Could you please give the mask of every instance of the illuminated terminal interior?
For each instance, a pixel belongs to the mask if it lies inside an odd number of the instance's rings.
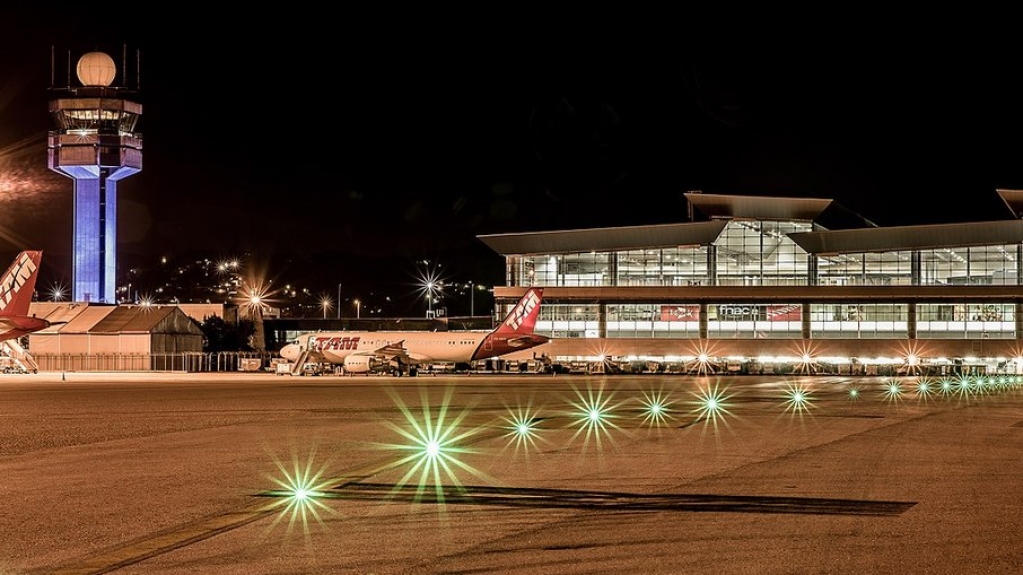
[[[692,192],[684,194],[690,208],[688,220],[677,224],[486,235],[478,238],[506,259],[506,286],[494,289],[497,300],[507,308],[531,285],[546,288],[537,331],[554,339],[546,353],[558,362],[647,363],[658,371],[803,372],[831,373],[972,372],[1023,373],[1023,285],[1023,221],[1015,217],[977,223],[881,227],[827,199],[736,196]],[[997,190],[1012,215],[1022,212],[1023,191]]]

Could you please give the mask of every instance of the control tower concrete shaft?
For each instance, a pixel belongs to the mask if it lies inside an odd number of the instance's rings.
[[[74,180],[74,210],[72,299],[77,302],[116,303],[117,240],[117,184],[121,180],[142,170],[142,135],[136,131],[142,112],[142,105],[134,98],[138,91],[112,85],[117,75],[116,65],[110,56],[102,52],[89,52],[79,58],[76,70],[80,85],[71,86],[69,54],[68,86],[60,88],[51,87],[50,111],[57,128],[48,133],[48,168]]]

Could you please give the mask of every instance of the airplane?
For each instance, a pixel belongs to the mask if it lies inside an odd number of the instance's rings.
[[[280,355],[293,364],[298,373],[309,360],[343,366],[346,374],[394,371],[398,375],[406,374],[414,375],[420,364],[440,362],[467,363],[476,360],[491,358],[536,347],[549,342],[549,338],[534,333],[534,327],[540,310],[543,288],[530,288],[508,314],[497,328],[489,332],[439,332],[421,331],[355,332],[351,331],[321,332],[304,335],[281,349]]]
[[[28,315],[36,283],[38,270],[42,255],[42,251],[23,251],[15,259],[4,275],[0,279],[0,342],[13,339],[48,327],[52,324],[44,319]]]

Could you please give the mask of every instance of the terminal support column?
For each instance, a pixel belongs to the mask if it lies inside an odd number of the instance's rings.
[[[803,301],[801,304],[801,323],[802,339],[807,340],[811,339],[811,316],[810,311],[811,307],[809,301]]]
[[[716,253],[716,247],[712,244],[707,247],[707,265],[709,280],[711,286],[718,286],[717,276]]]

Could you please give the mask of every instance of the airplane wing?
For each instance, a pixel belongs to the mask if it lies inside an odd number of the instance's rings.
[[[391,343],[374,351],[374,353],[386,356],[392,359],[397,358],[408,358],[408,353],[404,346],[404,339],[402,341]]]
[[[395,362],[399,364],[406,364],[410,363],[410,357],[404,345],[404,340],[400,341],[394,342],[370,351],[359,352],[354,355],[365,355],[374,357],[391,362]]]

